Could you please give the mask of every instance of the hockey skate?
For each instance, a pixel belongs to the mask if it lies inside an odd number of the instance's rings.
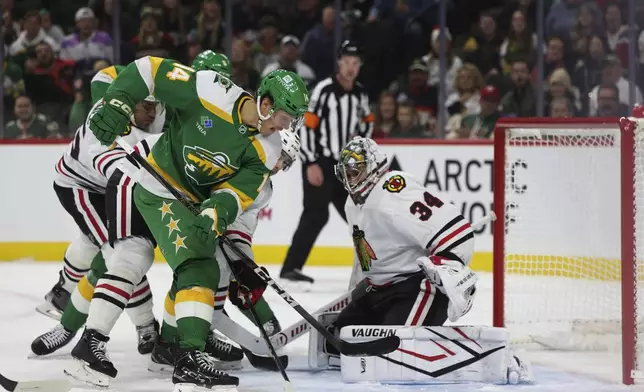
[[[148,364],[148,370],[152,372],[173,374],[174,369],[174,364],[176,347],[174,343],[169,343],[159,340],[154,345]]]
[[[62,325],[58,324],[55,328],[39,336],[32,342],[31,347],[32,352],[37,356],[42,356],[51,354],[70,343],[73,339],[76,333],[66,330]]]
[[[228,342],[224,336],[220,335],[213,331],[210,331],[206,340],[205,352],[216,360],[215,361],[214,365],[217,370],[237,370],[242,368],[243,351],[238,347]]]
[[[281,284],[288,290],[301,291],[307,292],[311,290],[311,287],[314,282],[314,279],[302,273],[300,269],[296,269],[291,271],[283,272],[280,275]]]
[[[239,384],[239,379],[215,369],[215,360],[206,353],[195,350],[192,351],[182,352],[178,354],[172,380],[175,385],[174,392],[200,392],[198,391],[237,392],[236,388]]]
[[[137,326],[136,328],[138,336],[138,347],[137,345],[138,352],[142,355],[150,354],[152,352],[159,337],[158,330],[159,332],[159,326],[158,321],[154,320],[150,323],[142,326]]]
[[[36,311],[55,320],[60,321],[62,314],[70,299],[71,293],[67,291],[63,288],[64,280],[61,270],[59,273],[59,280],[48,293],[44,296],[44,303],[36,307]]]
[[[109,359],[106,353],[106,344],[110,338],[94,330],[86,330],[79,341],[72,351],[72,356],[75,360],[75,363],[64,370],[65,374],[79,381],[99,387],[109,387],[110,380],[117,376],[117,370]]]

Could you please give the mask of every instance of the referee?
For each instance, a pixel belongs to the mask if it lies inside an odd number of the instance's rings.
[[[303,211],[279,277],[287,281],[309,284],[315,280],[305,275],[301,271],[319,234],[328,221],[329,215],[329,206],[331,202],[346,222],[344,207],[348,194],[334,174],[334,166],[338,161],[340,152],[346,143],[357,135],[370,137],[373,130],[373,115],[370,109],[367,94],[363,86],[356,81],[361,65],[361,52],[355,43],[347,40],[343,42],[338,54],[338,70],[336,74],[319,82],[313,90],[310,101],[309,110],[305,115],[304,126],[300,129],[303,184]]]

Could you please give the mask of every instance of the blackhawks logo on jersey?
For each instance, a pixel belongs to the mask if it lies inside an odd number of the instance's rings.
[[[225,154],[220,152],[214,153],[198,146],[184,146],[183,153],[185,164],[185,169],[186,175],[190,178],[197,184],[201,186],[213,184],[221,181],[234,175],[238,168],[230,164],[230,158]]]
[[[402,191],[406,186],[406,182],[404,178],[400,175],[395,175],[391,177],[383,184],[383,189],[384,189],[392,193],[398,193]]]
[[[376,254],[370,245],[365,238],[365,234],[363,230],[360,230],[358,226],[354,225],[352,234],[354,245],[358,259],[360,263],[362,271],[369,271],[371,264],[372,260],[377,260]]]

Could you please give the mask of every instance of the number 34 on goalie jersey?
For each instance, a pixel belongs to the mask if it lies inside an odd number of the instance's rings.
[[[356,206],[350,197],[346,201],[345,210],[356,250],[356,256],[363,270],[363,274],[375,284],[384,284],[395,280],[395,276],[420,271],[415,261],[418,257],[439,254],[458,259],[466,265],[469,263],[473,249],[473,234],[470,224],[452,203],[446,203],[431,193],[416,179],[407,172],[393,171],[386,174],[374,187],[363,206]]]

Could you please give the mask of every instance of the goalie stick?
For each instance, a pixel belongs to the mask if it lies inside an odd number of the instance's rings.
[[[70,391],[72,387],[70,382],[67,380],[52,380],[32,381],[20,382],[11,380],[0,374],[0,386],[8,391],[23,392],[66,392]]]
[[[325,328],[252,260],[229,239],[224,236],[219,239],[225,244],[263,280],[266,284],[270,286],[294,309],[314,328],[319,331],[332,346],[333,346],[341,353],[348,356],[371,356],[390,353],[396,350],[400,344],[400,338],[396,336],[390,336],[366,342],[356,343],[352,343],[340,340]],[[198,208],[194,205],[182,194],[170,184],[140,155],[121,137],[117,137],[116,142],[120,146],[131,156],[153,177],[162,185],[182,204],[190,211],[196,215],[200,214]]]

